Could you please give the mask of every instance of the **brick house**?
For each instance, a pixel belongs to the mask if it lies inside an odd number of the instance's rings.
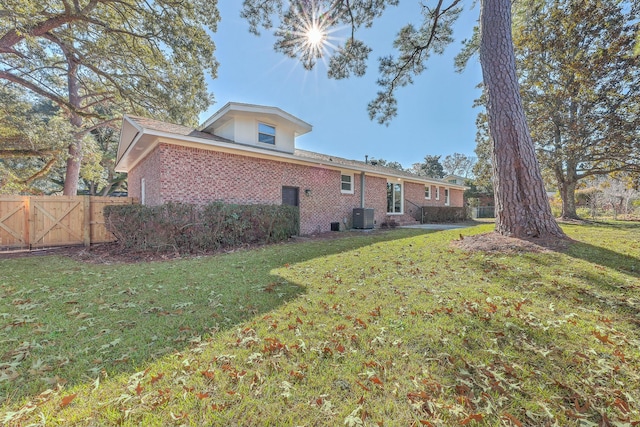
[[[350,160],[295,148],[295,137],[311,131],[312,126],[279,108],[229,102],[197,129],[134,116],[124,116],[118,149],[116,171],[128,173],[129,195],[140,199],[143,204],[157,205],[169,202],[204,204],[214,201],[243,204],[290,204],[299,206],[301,235],[330,230],[338,222],[343,229],[352,225],[354,208],[372,208],[374,224],[378,226],[392,218],[398,223],[416,222],[414,218],[420,206],[463,206],[464,186],[450,183],[360,161]]]

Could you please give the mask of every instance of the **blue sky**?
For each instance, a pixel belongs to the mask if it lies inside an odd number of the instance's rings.
[[[320,61],[314,70],[308,72],[295,60],[273,50],[272,31],[262,31],[260,38],[249,33],[247,22],[240,18],[241,1],[222,0],[218,2],[222,19],[213,38],[217,46],[216,57],[220,63],[217,80],[209,80],[209,87],[217,102],[201,115],[201,122],[229,101],[276,106],[311,124],[313,131],[297,139],[297,148],[363,161],[365,156],[397,161],[407,167],[422,160],[428,154],[445,156],[457,152],[474,156],[477,108],[472,107],[473,101],[480,95],[476,85],[481,81],[481,71],[476,59],[461,74],[454,72],[453,59],[460,49],[460,42],[471,35],[473,26],[478,19],[478,8],[465,10],[456,24],[454,32],[455,41],[443,56],[432,56],[427,69],[413,84],[398,91],[398,115],[388,127],[369,120],[366,106],[375,96],[378,89],[376,83],[379,57],[393,53],[393,41],[398,30],[408,23],[420,24],[420,9],[418,0],[403,0],[398,7],[392,7],[369,29],[362,29],[358,36],[372,48],[366,76],[337,81],[326,77],[327,66]]]

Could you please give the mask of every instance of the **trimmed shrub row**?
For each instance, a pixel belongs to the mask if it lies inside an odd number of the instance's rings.
[[[464,221],[466,218],[466,207],[450,207],[430,206],[426,206],[422,207],[423,211],[423,218],[424,222],[433,222],[437,223],[444,222],[453,222]],[[420,217],[420,211],[416,212]],[[422,218],[417,218],[419,222]]]
[[[299,233],[299,212],[297,207],[274,205],[235,205],[216,202],[205,206],[177,203],[170,203],[158,206],[130,205],[120,205],[106,206],[104,212],[107,229],[115,235],[119,244],[124,248],[136,251],[146,251],[191,253],[240,246],[244,244],[279,242]]]

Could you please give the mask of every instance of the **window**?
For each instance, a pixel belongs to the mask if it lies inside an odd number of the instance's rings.
[[[387,182],[387,213],[394,214],[402,214],[402,183],[397,183]]]
[[[353,175],[345,174],[341,174],[341,192],[344,193],[352,194],[354,193],[353,180]]]
[[[435,189],[435,198],[436,200],[440,200],[440,189],[441,188],[437,187]]]
[[[269,125],[260,123],[258,125],[258,142],[265,143],[275,145],[276,134],[276,130],[274,126]]]
[[[450,202],[450,192],[448,188],[445,188],[444,190],[445,206],[449,206]]]
[[[145,178],[141,178],[140,184],[141,188],[141,192],[140,199],[142,205],[145,205],[146,199],[146,185]]]
[[[450,183],[455,184],[457,183],[457,180],[455,179],[450,179],[446,182]]]
[[[425,186],[425,199],[431,199],[431,189],[430,185],[426,185],[428,186]]]

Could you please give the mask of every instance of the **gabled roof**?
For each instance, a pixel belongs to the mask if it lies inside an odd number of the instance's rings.
[[[298,149],[292,154],[266,148],[243,144],[189,127],[167,123],[142,117],[124,115],[116,165],[116,172],[128,172],[131,168],[157,145],[160,139],[182,145],[189,145],[229,152],[256,157],[264,157],[282,161],[328,167],[355,172],[363,172],[380,176],[410,180],[416,182],[445,185],[449,187],[462,188],[467,187],[448,183],[438,179],[424,177],[408,172],[364,162]]]
[[[250,104],[234,102],[228,102],[201,125],[199,129],[205,131],[211,131],[215,128],[219,127],[227,121],[231,119],[237,114],[242,114],[249,113],[258,117],[268,118],[271,121],[278,124],[285,122],[293,126],[296,137],[310,132],[313,126],[277,107]]]
[[[156,137],[165,137],[174,138],[178,136],[206,140],[222,142],[234,142],[229,140],[207,133],[196,130],[190,127],[168,123],[143,117],[125,115],[123,118],[116,162],[116,169],[119,171],[127,171],[150,147]]]

